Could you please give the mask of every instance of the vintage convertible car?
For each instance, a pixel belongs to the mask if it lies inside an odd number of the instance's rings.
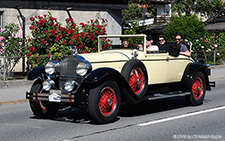
[[[26,98],[29,99],[31,109],[36,116],[40,118],[53,118],[59,109],[71,106],[75,106],[85,110],[89,113],[93,121],[104,123],[112,122],[117,115],[119,110],[121,101],[127,102],[132,104],[136,104],[144,100],[148,100],[176,96],[185,96],[189,104],[194,105],[201,105],[204,99],[206,90],[211,90],[211,88],[215,83],[209,81],[208,75],[210,75],[210,71],[209,64],[204,63],[204,61],[199,59],[195,60],[189,57],[183,55],[179,55],[179,50],[178,52],[173,49],[169,49],[169,52],[162,51],[155,53],[146,53],[146,35],[100,35],[99,40],[98,53],[79,54],[75,53],[67,57],[59,63],[55,60],[51,60],[44,66],[37,67],[30,72],[28,76],[28,80],[35,80],[30,91],[26,93]],[[142,38],[143,44],[143,50],[135,49],[116,48],[116,45],[107,50],[102,49],[101,41],[105,38],[112,38],[113,42],[120,43],[118,39],[122,37],[131,38]],[[187,47],[191,50],[191,44]]]

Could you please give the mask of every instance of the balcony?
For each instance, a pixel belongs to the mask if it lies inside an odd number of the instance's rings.
[[[155,17],[154,19],[154,23],[152,24],[157,25],[164,25],[169,22],[170,22],[171,18],[172,17],[167,17],[161,16],[163,17]]]
[[[152,3],[163,3],[167,4],[171,3],[171,0],[151,0]]]

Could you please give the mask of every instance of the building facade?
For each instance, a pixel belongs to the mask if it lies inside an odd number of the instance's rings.
[[[106,28],[108,34],[121,34],[121,23],[122,19],[121,14],[121,10],[127,8],[127,0],[115,0],[111,2],[102,0],[97,0],[93,1],[89,0],[52,0],[45,1],[41,0],[0,0],[0,26],[3,27],[7,23],[16,23],[22,25],[20,15],[18,9],[22,12],[21,13],[25,18],[25,25],[26,35],[30,35],[29,27],[31,23],[29,19],[33,16],[38,15],[42,15],[46,14],[50,9],[53,17],[57,18],[57,20],[63,24],[66,24],[65,19],[69,17],[66,11],[69,8],[70,13],[75,22],[75,23],[86,22],[91,19],[95,19],[96,14],[99,13],[100,18],[104,18],[108,20],[108,25]]]

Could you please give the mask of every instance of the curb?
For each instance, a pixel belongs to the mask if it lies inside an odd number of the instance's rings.
[[[26,99],[22,99],[22,100],[8,101],[0,102],[0,106],[12,104],[16,104],[28,102],[30,100]]]
[[[215,77],[212,76],[208,78],[211,80],[218,79],[220,79],[225,78],[225,76],[219,76]]]

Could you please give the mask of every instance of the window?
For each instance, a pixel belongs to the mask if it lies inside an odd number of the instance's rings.
[[[0,29],[3,28],[3,11],[0,11]],[[0,32],[0,34],[1,34],[1,33]]]

